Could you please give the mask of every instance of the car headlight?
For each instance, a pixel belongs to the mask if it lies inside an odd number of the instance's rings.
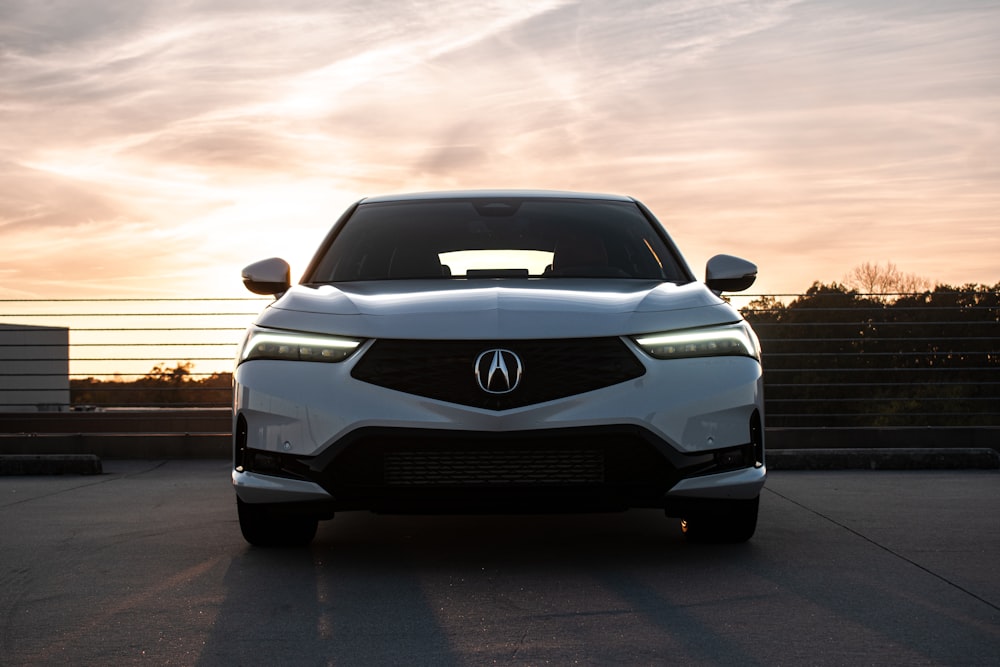
[[[675,359],[697,357],[726,356],[748,356],[760,361],[760,350],[758,340],[751,328],[744,322],[734,324],[705,328],[691,329],[645,335],[634,338],[635,342],[646,352],[657,359]]]
[[[296,333],[252,330],[247,336],[238,358],[238,363],[262,359],[312,362],[337,363],[344,360],[350,356],[360,344],[360,340],[339,337]]]

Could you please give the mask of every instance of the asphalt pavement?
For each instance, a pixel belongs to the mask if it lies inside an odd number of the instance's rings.
[[[256,549],[240,537],[226,460],[107,461],[100,474],[0,476],[0,664],[361,665],[593,664],[812,665],[902,664],[998,665],[1000,643],[1000,470],[840,471],[772,471],[764,491],[757,535],[744,546],[687,545],[675,522],[650,509],[617,514],[554,516],[385,516],[347,512],[322,525],[313,546],[302,549]]]

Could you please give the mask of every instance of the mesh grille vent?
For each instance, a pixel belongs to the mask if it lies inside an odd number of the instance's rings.
[[[500,485],[533,484],[575,484],[602,483],[604,479],[604,457],[602,451],[593,449],[577,450],[552,450],[474,451],[470,452],[452,451],[433,451],[391,452],[386,454],[384,461],[385,483],[391,485]]]

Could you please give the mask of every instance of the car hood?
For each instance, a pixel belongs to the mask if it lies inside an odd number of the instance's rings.
[[[620,336],[735,322],[741,318],[737,311],[699,282],[682,285],[640,280],[596,280],[575,278],[534,280],[431,280],[359,282],[317,286],[294,286],[261,314],[256,323],[265,327],[367,338],[438,339],[457,338],[473,340]]]

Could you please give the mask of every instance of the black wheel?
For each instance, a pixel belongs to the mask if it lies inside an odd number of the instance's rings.
[[[309,544],[314,537],[318,526],[318,518],[283,514],[274,510],[271,504],[248,504],[237,498],[238,513],[241,531],[246,541],[255,546],[272,547],[304,546]]]
[[[682,531],[688,541],[704,543],[744,543],[753,536],[757,524],[759,501],[759,496],[750,500],[731,500],[714,503],[711,512],[693,514],[680,520]]]

